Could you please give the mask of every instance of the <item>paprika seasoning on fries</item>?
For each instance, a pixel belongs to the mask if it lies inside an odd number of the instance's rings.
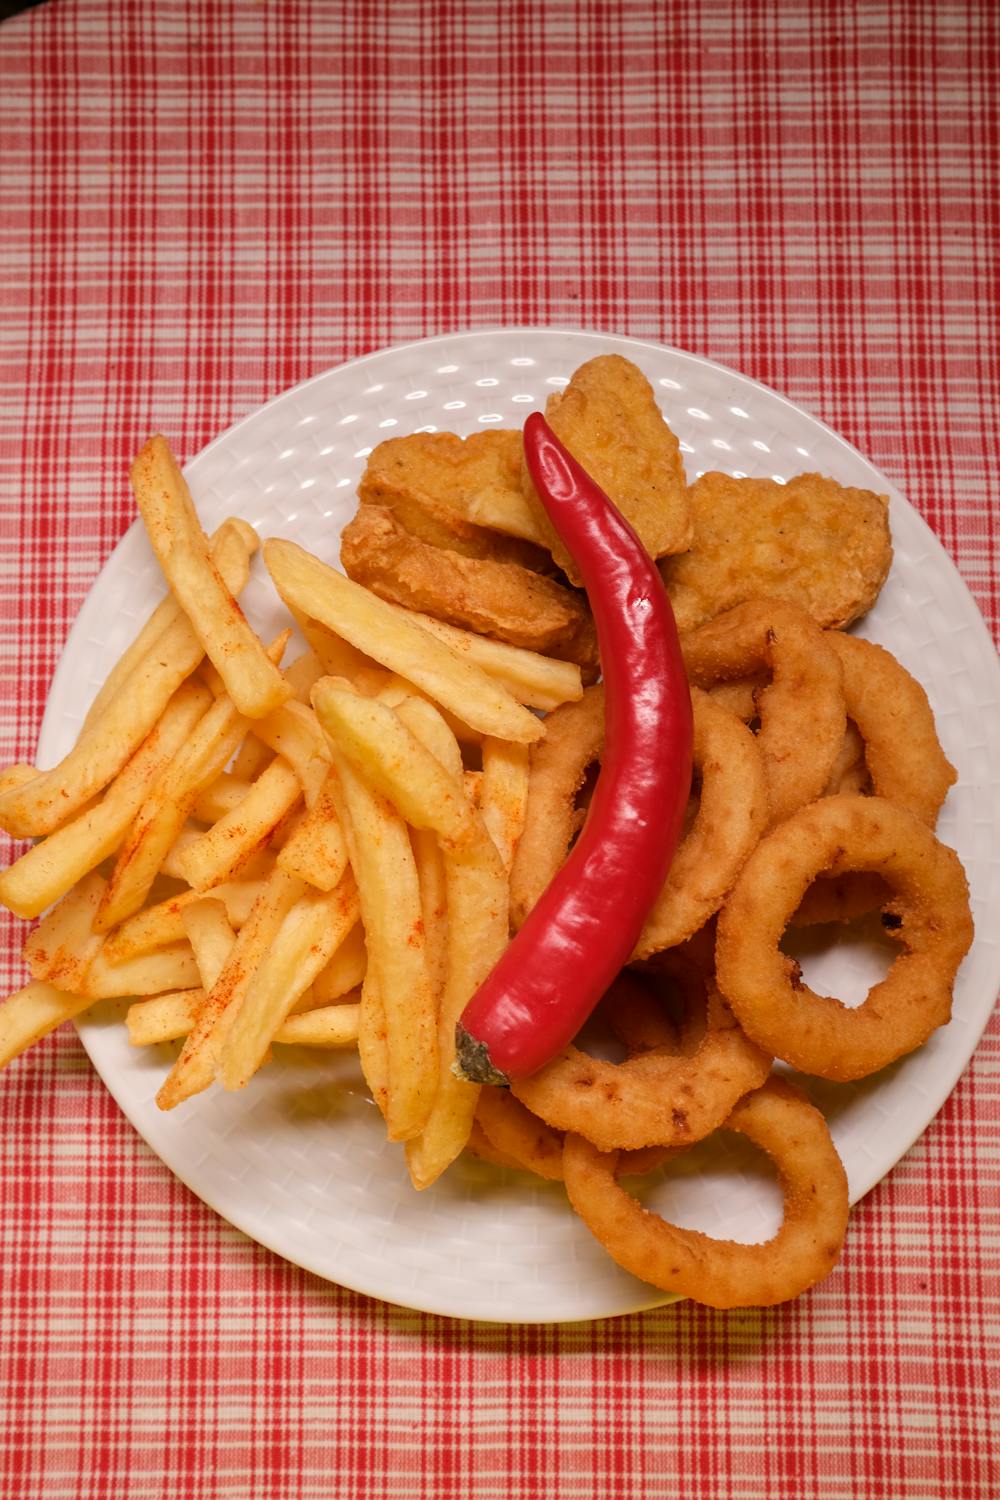
[[[681,833],[692,773],[692,715],[690,694],[672,610],[657,569],[630,525],[558,440],[540,414],[531,414],[524,427],[525,456],[536,490],[583,578],[596,625],[605,687],[606,745],[586,823],[566,862],[545,891],[510,946],[467,1006],[458,1024],[456,1071],[472,1081],[499,1084],[534,1073],[569,1043],[630,956],[646,918],[663,885]]]

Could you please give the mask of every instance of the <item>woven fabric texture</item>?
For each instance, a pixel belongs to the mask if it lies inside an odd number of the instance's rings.
[[[108,553],[133,518],[127,463],[150,431],[163,430],[185,460],[234,420],[302,377],[391,342],[477,325],[551,325],[638,334],[710,356],[772,385],[843,433],[900,486],[942,539],[995,633],[1000,629],[1000,375],[998,287],[1000,9],[978,0],[509,0],[49,0],[0,25],[0,764],[31,758],[50,678],[71,622]],[[940,1500],[997,1495],[998,1259],[1000,1028],[995,1021],[967,1073],[925,1137],[855,1212],[843,1263],[810,1297],[774,1311],[718,1314],[686,1304],[619,1321],[553,1328],[486,1327],[406,1313],[313,1279],[241,1237],[170,1176],[117,1111],[68,1026],[16,1061],[0,1080],[0,1498],[246,1500],[699,1496],[699,1500]],[[0,919],[1,993],[23,983],[18,923]]]

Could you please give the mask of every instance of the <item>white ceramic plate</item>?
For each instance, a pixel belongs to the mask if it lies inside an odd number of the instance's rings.
[[[961,773],[941,818],[940,836],[959,850],[968,872],[980,931],[957,985],[954,1019],[917,1054],[859,1086],[809,1086],[827,1112],[856,1200],[890,1170],[941,1107],[972,1053],[993,1005],[1000,969],[1000,945],[985,915],[1000,908],[1000,672],[984,623],[947,555],[907,502],[849,444],[775,393],[705,359],[635,340],[552,330],[506,330],[452,335],[393,349],[332,370],[282,395],[214,441],[186,471],[204,524],[210,529],[229,513],[247,517],[263,536],[291,536],[333,563],[366,456],[379,440],[418,429],[469,433],[491,426],[518,426],[581,362],[601,352],[620,351],[644,369],[683,445],[690,476],[710,468],[783,478],[811,469],[891,495],[895,561],[890,579],[863,627],[919,676],[931,695],[945,749]],[[240,1094],[212,1091],[165,1115],[153,1103],[173,1050],[132,1050],[115,1006],[79,1027],[94,1064],[131,1122],[161,1159],[214,1209],[257,1241],[325,1278],[407,1307],[455,1316],[526,1323],[581,1319],[635,1311],[666,1299],[613,1265],[568,1207],[561,1188],[463,1161],[423,1195],[410,1189],[400,1148],[388,1145],[352,1058],[285,1050]],[[67,752],[93,694],[162,591],[158,569],[138,524],[110,557],[74,625],[53,683],[38,750],[42,766]],[[652,1191],[652,1201],[676,1219],[734,1239],[759,1240],[777,1225],[780,1207],[775,1186],[744,1153],[700,1147]],[[809,958],[808,975],[848,999],[871,972],[872,955],[863,947]],[[282,614],[259,561],[244,601],[254,622],[272,634]]]

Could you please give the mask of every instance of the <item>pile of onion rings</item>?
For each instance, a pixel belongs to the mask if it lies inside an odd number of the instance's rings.
[[[717,1307],[767,1305],[796,1297],[827,1274],[838,1258],[848,1224],[848,1184],[824,1118],[781,1073],[785,1068],[840,1083],[869,1076],[918,1047],[950,1017],[954,978],[973,937],[967,885],[959,859],[934,834],[936,819],[955,774],[940,745],[924,689],[885,648],[819,625],[791,601],[750,599],[696,628],[682,640],[694,707],[695,773],[685,833],[668,879],[626,970],[600,1009],[624,1057],[595,1056],[584,1038],[511,1091],[483,1089],[472,1150],[500,1164],[564,1183],[572,1205],[617,1263],[656,1287]],[[772,1157],[784,1195],[783,1226],[766,1244],[745,1245],[678,1228],[640,1205],[618,1179],[646,1173],[719,1130],[738,1132]],[[603,747],[603,700],[600,686],[548,716],[546,738],[533,748],[526,817],[511,876],[511,921],[519,927],[570,850],[586,816],[586,799]],[[813,992],[780,946],[789,925],[844,922],[875,909],[899,953],[886,976],[857,1008]]]

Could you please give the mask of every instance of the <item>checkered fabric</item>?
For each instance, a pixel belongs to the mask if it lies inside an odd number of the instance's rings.
[[[126,464],[150,430],[165,430],[186,459],[235,419],[300,378],[389,343],[473,325],[550,324],[643,335],[708,355],[777,387],[847,436],[902,488],[944,541],[995,631],[999,626],[998,8],[992,0],[209,0],[49,0],[0,26],[0,457],[0,764],[31,757],[49,680],[75,611],[132,514]],[[687,1305],[604,1323],[548,1328],[491,1327],[406,1313],[318,1281],[245,1240],[174,1180],[122,1118],[68,1027],[15,1062],[0,1080],[1,1500],[392,1497],[652,1497],[932,1500],[1000,1494],[996,1430],[1000,1026],[994,1024],[958,1088],[923,1139],[855,1212],[843,1263],[811,1296],[773,1311],[720,1314]],[[22,982],[15,922],[1,925],[3,993]]]

